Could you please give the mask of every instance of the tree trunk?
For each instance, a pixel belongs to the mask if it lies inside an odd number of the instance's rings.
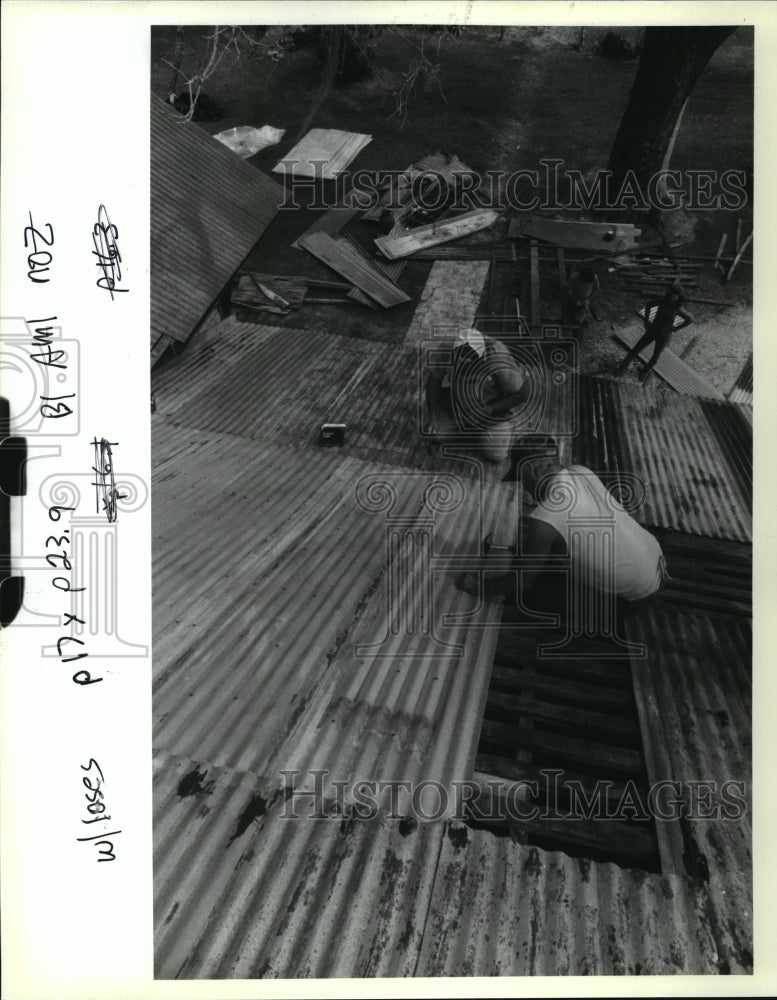
[[[736,30],[736,26],[708,26],[704,27],[647,27],[642,52],[630,98],[611,152],[608,166],[612,174],[610,190],[616,194],[631,170],[642,191],[647,190],[650,179],[664,167],[666,156],[684,105],[696,82],[713,54],[726,38]]]

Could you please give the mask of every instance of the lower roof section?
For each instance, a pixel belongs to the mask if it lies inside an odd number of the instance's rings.
[[[361,821],[332,812],[324,819],[310,819],[301,805],[297,818],[282,794],[268,798],[252,775],[216,768],[199,768],[198,762],[160,752],[155,755],[155,850],[157,978],[214,979],[447,976],[708,974],[752,972],[752,955],[747,936],[749,916],[737,891],[728,899],[686,876],[649,874],[544,851],[453,822],[411,823],[380,814]]]

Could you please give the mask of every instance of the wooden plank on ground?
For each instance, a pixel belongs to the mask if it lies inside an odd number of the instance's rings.
[[[708,398],[723,399],[723,394],[702,377],[693,371],[689,366],[670,350],[665,349],[653,370],[673,388],[680,393]],[[644,326],[634,323],[617,331],[612,336],[630,350],[644,333]],[[646,363],[652,356],[655,345],[651,344],[640,353],[641,360]]]
[[[364,247],[349,233],[344,233],[343,238],[347,240],[351,245],[377,268],[381,272],[393,281],[397,281],[402,272],[405,269],[407,261],[403,259],[394,261],[390,261],[376,256],[371,256],[368,250]]]
[[[501,241],[489,241],[481,244],[472,244],[458,243],[428,248],[417,251],[407,256],[403,260],[449,260],[495,259],[500,262],[514,260],[511,248]]]
[[[306,177],[326,179],[335,179],[364,147],[371,141],[372,137],[368,135],[337,130],[316,128],[311,130],[273,167],[273,172],[295,177]]]
[[[468,328],[473,325],[489,268],[489,261],[438,261],[433,264],[405,338],[406,343],[419,343],[440,334],[441,329],[448,329],[453,337],[459,328]]]
[[[565,257],[563,248],[559,247],[557,250],[557,256],[559,276],[559,281],[563,289],[566,285],[567,281]]]
[[[747,248],[753,240],[753,232],[751,232],[742,244],[731,265],[725,276],[726,281],[730,280],[736,267],[742,258]]]
[[[530,317],[531,325],[534,329],[540,325],[541,312],[539,274],[539,266],[538,243],[533,239],[530,248]]]
[[[443,221],[377,238],[375,243],[384,255],[390,259],[407,256],[421,249],[452,241],[489,227],[497,220],[499,213],[491,209],[482,208],[457,215]]]
[[[642,738],[642,747],[649,784],[654,787],[659,781],[670,781],[674,777],[663,720],[663,715],[653,678],[650,660],[631,658],[632,681]],[[659,852],[663,874],[685,875],[683,859],[683,841],[678,822],[659,821],[655,823]],[[627,635],[630,642],[641,643],[642,631],[627,625]]]
[[[554,220],[533,216],[524,222],[520,235],[544,240],[559,246],[600,251],[610,253],[631,250],[637,247],[636,238],[642,231],[622,224],[607,224]]]
[[[312,233],[321,232],[333,235],[337,234],[350,222],[360,214],[362,210],[358,203],[358,194],[357,190],[351,190],[344,195],[341,202],[319,215],[303,234],[290,244],[295,248],[301,249],[301,240]]]
[[[304,236],[300,241],[301,246],[364,292],[385,308],[409,301],[410,297],[384,275],[366,258],[347,241],[337,240],[328,234],[319,232]]]

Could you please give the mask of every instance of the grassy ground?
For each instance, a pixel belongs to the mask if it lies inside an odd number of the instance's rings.
[[[629,94],[638,61],[603,58],[596,48],[606,29],[587,29],[581,44],[579,29],[510,28],[501,36],[498,28],[468,28],[459,38],[438,33],[424,35],[425,54],[439,64],[439,75],[427,74],[398,114],[397,92],[418,51],[420,32],[386,31],[375,38],[375,75],[367,81],[332,88],[310,125],[369,133],[374,137],[353,165],[365,169],[403,169],[424,154],[440,150],[451,152],[480,172],[537,168],[541,157],[563,159],[565,167],[591,171],[604,168]],[[238,125],[273,125],[287,130],[281,144],[258,153],[250,162],[267,173],[301,136],[311,104],[317,100],[319,70],[312,52],[291,52],[275,63],[267,54],[273,34],[263,36],[248,32],[259,44],[243,42],[241,55],[227,54],[205,91],[224,108],[221,120],[204,124],[212,133]],[[719,48],[694,90],[685,113],[671,165],[679,170],[751,169],[753,133],[753,31],[741,28]],[[744,262],[726,286],[707,260],[696,297],[724,300],[731,306],[691,305],[697,323],[673,345],[679,351],[697,336],[685,360],[727,392],[752,348],[752,268]],[[386,341],[401,342],[431,265],[410,261],[399,281],[414,301],[390,310],[371,311],[361,306],[312,306],[280,322]],[[289,246],[318,213],[302,210],[280,212],[246,262],[255,270],[331,278],[332,274],[306,253]],[[586,372],[611,371],[623,355],[611,336],[613,328],[633,316],[641,298],[625,291],[601,265],[602,290],[596,308],[601,321],[592,324],[584,344],[582,366]],[[743,212],[707,211],[670,213],[665,220],[669,239],[686,241],[689,253],[714,256],[723,231],[732,244],[739,216],[748,234],[753,224],[750,204]],[[152,90],[165,97],[169,91],[175,29],[157,29],[152,40]],[[203,62],[207,29],[199,27],[184,29],[183,70],[191,73]],[[556,265],[544,265],[541,274],[544,319],[556,319],[559,311],[559,285]],[[504,263],[498,270],[497,299],[520,292],[522,274]],[[381,231],[363,222],[356,227],[367,240]],[[505,231],[506,218],[487,237],[491,239]],[[334,184],[326,184],[325,197],[334,199]],[[637,43],[640,32],[631,30],[629,40]]]

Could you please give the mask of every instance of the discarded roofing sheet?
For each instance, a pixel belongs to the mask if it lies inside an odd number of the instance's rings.
[[[183,124],[171,106],[154,96],[151,100],[151,345],[159,354],[172,340],[185,342],[276,214],[285,194],[281,186],[242,160],[193,122]]]
[[[373,136],[332,129],[312,128],[276,165],[272,171],[286,176],[334,179],[339,175],[371,140]]]
[[[576,460],[598,472],[624,472],[638,475],[645,493],[635,515],[642,523],[710,537],[744,541],[751,541],[752,473],[752,424],[743,405],[664,393],[617,380],[582,376],[579,381],[581,402],[579,432],[572,445]]]
[[[385,308],[411,300],[409,296],[376,267],[372,263],[351,241],[337,238],[323,232],[316,232],[300,237],[299,246],[309,252],[345,278]]]
[[[716,399],[724,399],[722,393],[689,366],[669,349],[664,349],[654,368],[655,372],[677,391],[685,394]],[[616,331],[613,336],[630,350],[645,333],[644,324],[632,323]],[[639,353],[639,357],[645,364],[652,356],[656,345],[651,343]]]

